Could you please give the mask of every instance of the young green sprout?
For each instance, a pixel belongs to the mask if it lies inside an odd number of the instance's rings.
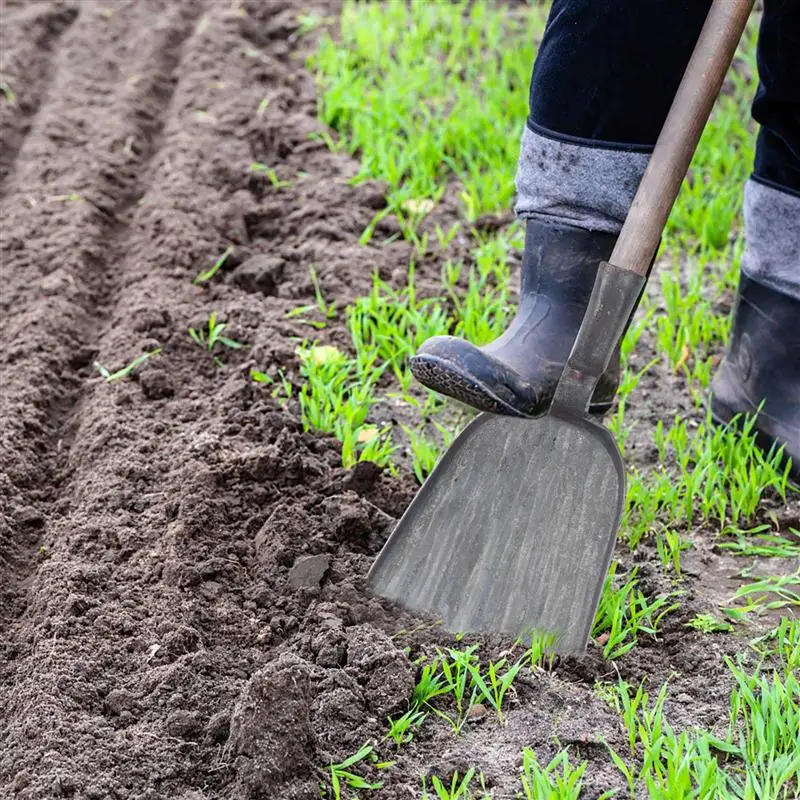
[[[325,299],[322,289],[315,267],[311,266],[309,269],[310,277],[315,293],[315,303],[298,307],[287,312],[287,318],[292,318],[306,315],[317,310],[325,320],[331,320],[335,318],[337,313],[337,307],[335,302],[328,303]],[[304,322],[317,329],[322,329],[326,327],[326,322],[315,320],[304,320]]]
[[[713,614],[707,613],[695,615],[692,620],[686,623],[686,626],[707,634],[715,632],[727,632],[732,630],[733,626],[729,623],[718,619]]]
[[[565,750],[559,751],[551,761],[543,766],[532,749],[527,747],[523,751],[523,771],[521,779],[525,800],[539,800],[543,798],[550,800],[578,800],[581,796],[583,779],[587,764],[586,760],[574,767],[569,760],[569,753]],[[599,796],[598,800],[612,797],[614,793],[608,792]]]
[[[435,793],[435,800],[484,800],[492,800],[486,791],[485,780],[482,773],[478,775],[483,793],[479,795],[473,794],[472,784],[476,774],[476,769],[472,766],[462,777],[456,770],[451,777],[449,784],[444,782],[438,776],[432,776],[430,780],[432,789]],[[423,800],[433,800],[434,796],[428,794],[427,780],[423,780]]]
[[[233,246],[229,246],[209,269],[197,275],[193,280],[193,284],[198,285],[210,281],[222,267],[234,249]]]
[[[259,162],[253,162],[250,166],[250,171],[254,174],[266,176],[272,187],[279,190],[280,189],[292,186],[294,182],[288,181],[283,181],[278,178],[275,170],[267,165]]]
[[[15,106],[17,102],[17,98],[16,95],[11,87],[8,82],[4,81],[0,81],[0,92],[4,95],[6,103],[10,106]]]
[[[218,323],[216,309],[211,313],[205,329],[198,330],[191,327],[188,330],[190,336],[194,342],[212,356],[214,363],[218,366],[222,366],[222,361],[214,352],[218,344],[233,349],[239,349],[246,346],[245,344],[238,342],[223,335],[223,331],[227,327],[227,323]]]
[[[110,383],[118,381],[128,377],[143,363],[150,358],[161,354],[161,348],[158,348],[141,354],[134,359],[126,366],[116,371],[112,372],[100,363],[95,360],[94,367],[107,382]]]
[[[354,754],[350,756],[340,763],[329,763],[330,779],[330,789],[334,800],[342,800],[346,795],[342,793],[345,787],[353,789],[368,790],[376,790],[382,788],[383,782],[370,782],[352,769],[357,766],[366,762],[378,770],[385,769],[393,765],[393,762],[380,762],[374,751],[373,745],[367,743]],[[321,788],[324,794],[326,789],[324,784]]]

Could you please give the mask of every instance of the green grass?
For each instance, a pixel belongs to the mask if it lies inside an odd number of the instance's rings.
[[[298,351],[301,364],[300,374],[305,380],[300,389],[298,397],[304,427],[333,434],[342,444],[343,465],[349,467],[362,458],[384,466],[390,466],[394,447],[387,427],[379,428],[367,420],[370,410],[377,401],[376,385],[383,368],[372,369],[372,363],[362,364],[329,345],[302,347]]]
[[[676,419],[667,430],[660,420],[654,430],[653,439],[658,455],[657,468],[644,471],[632,469],[629,477],[628,504],[621,532],[633,551],[648,534],[658,534],[663,564],[680,573],[680,552],[685,546],[675,529],[687,529],[696,524],[713,524],[721,534],[739,534],[744,529],[756,527],[756,516],[765,495],[786,499],[791,490],[788,481],[788,465],[781,466],[781,452],[765,453],[755,445],[754,417],[742,420],[740,430],[733,425],[722,428],[714,426],[707,414],[704,421]]]
[[[112,383],[129,377],[142,364],[150,358],[161,354],[161,348],[158,348],[141,354],[135,358],[127,365],[113,372],[99,362],[94,362],[94,366],[104,380],[108,383]]]
[[[277,190],[293,186],[294,182],[279,179],[275,170],[267,165],[260,162],[253,162],[250,166],[250,172],[256,175],[266,177],[271,187]]]
[[[363,770],[364,765],[370,766],[377,770],[381,770],[391,766],[391,762],[379,762],[378,758],[374,751],[373,745],[367,743],[357,751],[339,763],[331,763],[328,768],[330,780],[329,784],[321,783],[321,797],[330,797],[336,800],[351,796],[347,791],[348,789],[366,791],[374,791],[383,787],[383,781],[369,781],[355,770]]]
[[[570,761],[567,750],[560,750],[545,766],[541,765],[534,751],[529,748],[523,748],[522,793],[517,795],[528,800],[578,800],[582,795],[583,778],[587,765],[586,760],[574,767]],[[613,791],[599,795],[598,800],[605,800],[613,796]]]
[[[715,304],[720,292],[734,285],[741,256],[741,244],[738,239],[735,244],[720,251],[704,247],[692,255],[691,269],[685,270],[677,259],[677,251],[673,251],[676,258],[671,269],[664,266],[659,271],[664,311],[655,318],[656,336],[659,351],[670,370],[684,375],[693,390],[692,396],[697,406],[704,405],[711,377],[713,357],[721,352],[727,340],[730,318],[715,312]],[[725,269],[724,274],[719,272],[720,264]]]
[[[686,624],[686,626],[707,634],[717,632],[727,632],[732,630],[733,626],[728,622],[719,619],[712,614],[708,613],[694,615],[696,616]]]
[[[618,562],[614,561],[611,565],[606,578],[591,634],[603,647],[604,658],[612,660],[622,657],[634,647],[641,636],[646,635],[652,637],[657,635],[660,624],[666,615],[678,608],[678,603],[670,601],[670,596],[661,596],[651,599],[647,598],[637,586],[636,567],[626,580],[617,577]]]
[[[198,274],[193,280],[193,284],[198,285],[211,281],[216,274],[223,266],[235,248],[229,246],[220,256],[209,269]]]
[[[614,686],[600,687],[601,694],[623,721],[629,748],[622,753],[607,744],[611,758],[626,781],[631,799],[644,789],[648,798],[671,800],[694,798],[705,800],[791,800],[800,788],[800,687],[793,666],[785,659],[778,669],[769,670],[759,667],[752,672],[730,659],[726,659],[734,684],[729,696],[729,715],[727,732],[722,737],[703,730],[676,732],[666,719],[664,709],[668,686],[662,686],[653,700],[643,685],[633,688],[621,679]]]
[[[315,267],[311,265],[309,272],[315,295],[315,302],[294,309],[287,314],[288,318],[300,317],[305,322],[316,329],[322,329],[326,327],[328,322],[336,318],[337,314],[337,306],[335,301],[327,302],[318,276]],[[308,314],[316,313],[322,319],[312,320],[305,319]]]
[[[449,781],[444,781],[437,776],[431,776],[430,781],[431,792],[428,791],[428,781],[423,779],[422,800],[491,800],[491,795],[486,792],[482,775],[476,773],[476,768],[471,768],[461,777],[458,772],[454,772]],[[481,784],[481,792],[477,795],[473,786],[476,777]]]
[[[520,246],[515,231],[478,241],[468,260],[446,261],[442,269],[440,295],[420,297],[413,263],[409,265],[408,282],[404,289],[395,289],[375,275],[370,294],[359,298],[343,310],[351,340],[352,355],[306,339],[298,349],[301,383],[299,393],[290,390],[286,395],[297,395],[304,427],[332,434],[342,442],[344,467],[364,458],[392,469],[403,449],[419,482],[424,481],[456,433],[434,418],[446,406],[442,399],[430,393],[415,393],[408,363],[410,356],[431,336],[448,334],[465,336],[482,344],[501,333],[509,314],[509,261],[512,249]],[[328,301],[314,269],[310,270],[316,301],[292,310],[288,316],[302,318],[316,329],[323,329],[339,312],[334,302]],[[367,421],[389,401],[419,416],[416,424],[403,423],[394,429]],[[462,281],[468,286],[465,296],[456,291]],[[388,387],[384,377],[392,378]],[[265,383],[267,376],[258,371]]]
[[[247,345],[224,335],[224,331],[227,327],[227,323],[218,321],[216,310],[212,310],[205,326],[199,330],[189,326],[188,333],[193,342],[206,352],[212,359],[217,366],[222,366],[223,363],[219,355],[222,348],[235,349],[241,349]]]
[[[789,609],[800,610],[800,569],[788,574],[762,577],[744,584],[738,588],[729,601],[736,604],[723,609],[727,616],[733,619],[740,619],[749,614],[760,615],[770,611],[785,611]]]
[[[340,309],[312,271],[313,301],[291,313],[317,331],[346,327],[350,346],[334,348],[310,337],[299,345],[297,381],[255,372],[283,402],[297,403],[305,428],[325,431],[340,439],[345,466],[365,457],[393,470],[410,469],[420,482],[429,474],[464,420],[449,403],[417,386],[408,369],[408,357],[430,336],[451,333],[481,345],[499,336],[514,312],[510,255],[521,248],[520,225],[486,236],[471,229],[477,215],[510,208],[520,135],[527,112],[527,80],[547,9],[538,4],[508,7],[488,1],[437,3],[413,0],[407,3],[345,2],[336,33],[324,34],[310,63],[319,83],[320,116],[330,129],[319,137],[330,147],[353,154],[361,165],[356,181],[378,179],[387,182],[389,207],[378,213],[360,237],[363,244],[373,240],[378,219],[394,213],[410,246],[407,283],[398,287],[375,277],[370,292]],[[673,588],[659,595],[642,589],[637,571],[612,562],[591,634],[608,660],[621,662],[643,641],[656,642],[665,620],[683,601],[684,557],[698,533],[727,556],[797,558],[800,534],[787,529],[768,508],[791,493],[778,453],[764,454],[755,445],[752,419],[739,420],[742,429],[714,427],[706,411],[710,381],[729,334],[728,306],[742,256],[742,188],[751,168],[755,134],[748,112],[755,88],[755,20],[739,50],[739,64],[705,131],[664,234],[660,260],[638,314],[622,345],[623,371],[617,407],[607,421],[630,467],[619,559],[625,548],[662,569]],[[666,718],[667,687],[633,687],[622,681],[601,691],[620,719],[627,746],[608,750],[607,763],[615,766],[631,797],[776,799],[797,796],[799,624],[786,621],[751,645],[762,661],[755,670],[731,659],[728,720],[717,730],[675,730]],[[556,663],[540,641],[524,651],[486,662],[479,647],[440,648],[424,656],[407,710],[390,718],[378,749],[400,756],[434,726],[455,738],[468,736],[470,715],[479,703],[498,726],[512,713],[516,679],[527,669],[533,674]],[[744,567],[741,586],[725,606],[681,620],[687,637],[723,636],[745,619],[798,609],[798,574],[753,578]],[[517,798],[579,798],[590,764],[553,742],[544,760],[538,746],[521,751]],[[629,413],[631,404],[647,405],[640,387],[653,374],[670,374],[691,407],[655,423]],[[422,798],[491,797],[482,784],[480,763],[461,774],[420,777]],[[460,203],[460,219],[444,228],[426,220],[447,193]],[[270,165],[252,166],[277,191],[285,184]],[[418,279],[423,267],[439,264],[439,286]],[[364,755],[341,769],[349,773],[368,761]],[[649,444],[655,461],[638,456]]]
[[[783,620],[779,626],[752,643],[761,661],[748,670],[743,659],[725,658],[732,685],[728,695],[728,720],[720,730],[691,729],[678,732],[668,721],[665,709],[670,688],[664,683],[653,696],[642,681],[636,688],[620,677],[614,684],[597,683],[596,694],[619,717],[624,744],[613,746],[603,739],[610,763],[614,765],[627,786],[627,793],[606,790],[599,797],[644,797],[665,800],[791,800],[800,786],[800,687],[796,673],[800,664],[800,621]],[[438,648],[434,657],[418,659],[419,674],[406,714],[389,720],[383,743],[395,749],[394,760],[383,760],[378,748],[369,743],[341,762],[328,765],[329,780],[322,784],[323,797],[347,797],[346,790],[374,791],[391,786],[391,770],[386,781],[372,777],[398,764],[399,749],[412,745],[415,737],[431,716],[445,722],[454,736],[463,736],[464,722],[477,702],[491,703],[492,693],[512,690],[513,678],[527,665],[531,650],[520,656],[509,670],[509,661],[481,663],[476,643],[463,648]],[[533,748],[522,749],[518,799],[572,800],[580,797],[588,762],[573,763],[568,748],[561,748],[544,764]],[[422,777],[422,798],[492,798],[479,768],[475,765],[462,774],[456,772],[446,778]],[[697,627],[708,632],[719,629],[717,621],[707,617]],[[495,724],[504,723],[500,713]]]
[[[350,1],[343,6],[337,40],[326,35],[310,64],[319,78],[321,119],[340,135],[338,146],[360,157],[361,178],[378,178],[390,184],[390,208],[410,225],[418,215],[422,199],[437,203],[450,180],[459,180],[465,218],[508,207],[512,199],[514,169],[527,109],[527,90],[535,44],[543,30],[544,10],[534,6],[511,9],[487,1],[442,3],[414,0],[408,5],[402,2],[361,4]]]
[[[513,662],[504,657],[496,661],[491,660],[482,665],[477,655],[478,645],[474,644],[462,650],[453,648],[437,649],[437,654],[431,661],[423,666],[410,703],[410,713],[433,714],[448,725],[454,736],[460,736],[476,703],[480,703],[494,711],[499,723],[504,723],[503,707],[505,699],[513,689],[513,683],[523,666],[530,663],[530,655],[528,651]]]

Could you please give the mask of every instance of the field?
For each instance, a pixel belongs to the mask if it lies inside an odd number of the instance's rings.
[[[743,42],[668,225],[653,278],[624,344],[624,379],[609,423],[629,465],[628,504],[586,657],[554,659],[543,642],[447,635],[435,621],[412,618],[365,592],[364,576],[395,522],[470,412],[421,389],[407,372],[407,357],[430,334],[452,332],[482,343],[496,337],[513,312],[523,230],[512,214],[514,168],[527,105],[527,82],[547,10],[536,3],[341,2],[326,0],[4,0],[0,12],[0,186],[2,253],[0,388],[0,799],[171,800],[353,798],[521,799],[622,798],[788,800],[800,794],[800,495],[749,436],[713,428],[706,414],[707,387],[726,340],[742,243],[741,191],[752,161],[756,18]]]

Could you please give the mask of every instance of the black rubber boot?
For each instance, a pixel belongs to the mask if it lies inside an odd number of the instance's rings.
[[[547,411],[586,310],[600,261],[608,261],[617,238],[615,234],[592,232],[571,226],[548,224],[528,219],[521,275],[520,304],[515,318],[501,337],[485,346],[477,347],[464,340],[449,336],[440,336],[427,340],[411,360],[410,367],[416,379],[429,388],[482,411],[515,416],[536,416]],[[603,414],[610,408],[619,382],[620,367],[618,352],[597,385],[590,409],[590,413]]]
[[[785,446],[784,455],[792,460],[791,477],[795,483],[800,482],[800,301],[763,285],[741,274],[731,334],[726,354],[712,382],[711,410],[713,419],[719,424],[727,424],[736,414],[755,414],[763,400],[764,405],[756,420],[754,428],[758,435],[757,442],[762,449],[768,450],[775,444]]]

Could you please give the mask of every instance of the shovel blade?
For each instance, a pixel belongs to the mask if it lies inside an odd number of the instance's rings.
[[[501,633],[517,637],[537,633],[555,636],[554,651],[563,655],[584,653],[611,558],[625,498],[625,473],[618,447],[607,429],[585,417],[562,417],[552,413],[535,420],[480,414],[459,436],[426,481],[389,538],[367,577],[372,591],[412,611],[435,615],[448,631],[462,633]]]

